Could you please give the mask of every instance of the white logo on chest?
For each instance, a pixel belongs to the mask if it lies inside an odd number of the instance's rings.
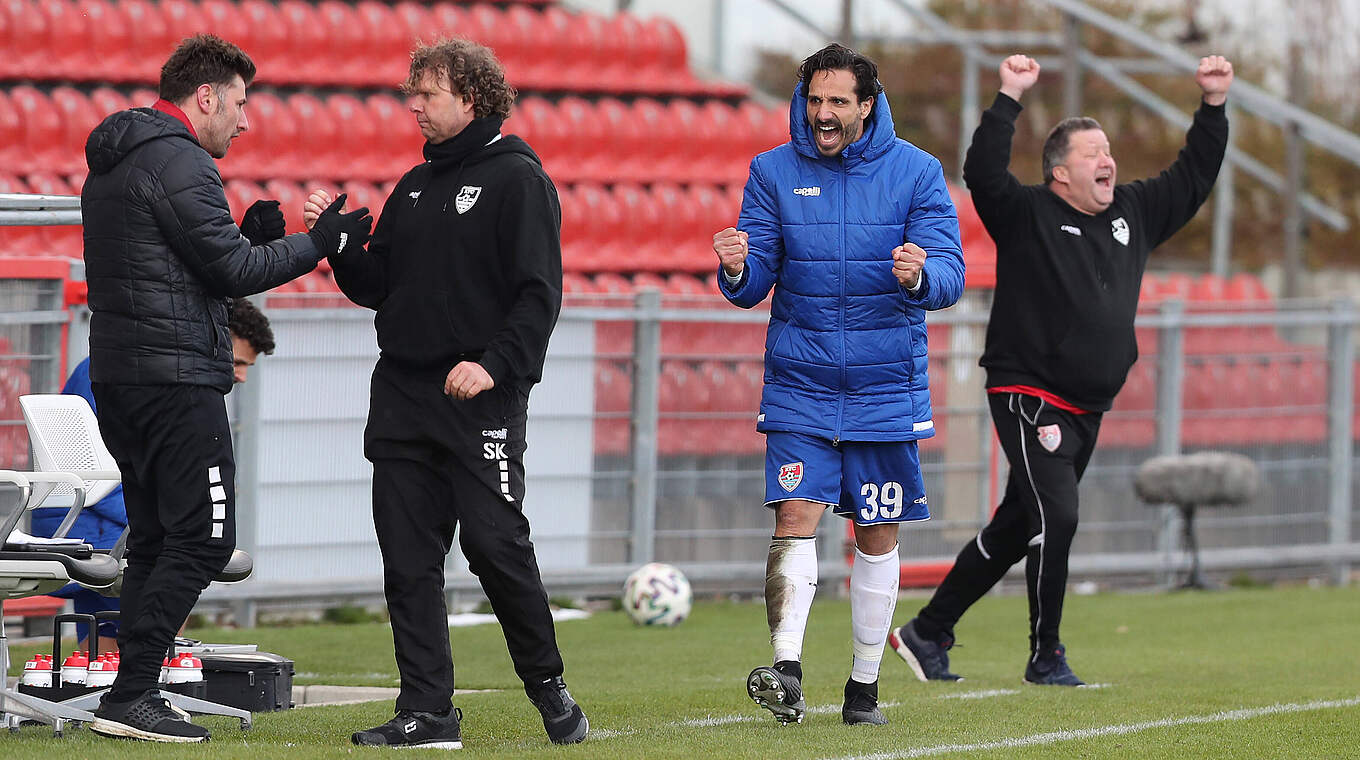
[[[1064,224],[1060,226],[1060,230],[1075,236],[1082,236],[1082,231],[1079,227]]]
[[[455,199],[455,206],[457,213],[462,214],[470,210],[477,201],[483,188],[476,186],[468,186],[464,185],[461,189]]]
[[[814,186],[810,187],[799,187],[792,189],[796,196],[797,195],[807,197],[819,197],[821,193],[821,188],[818,186]]]
[[[1128,223],[1122,216],[1113,220],[1111,224],[1112,234],[1115,240],[1122,245],[1127,246],[1130,238],[1130,229]]]

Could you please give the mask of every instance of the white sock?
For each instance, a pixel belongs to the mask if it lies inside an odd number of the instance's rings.
[[[771,542],[767,563],[765,598],[775,663],[786,660],[801,661],[801,652],[806,625],[816,589],[818,572],[815,537],[774,537]]]
[[[863,683],[872,683],[877,680],[884,647],[895,609],[900,578],[900,566],[897,545],[890,552],[877,556],[865,555],[857,547],[851,573],[850,585],[853,661],[851,679]]]

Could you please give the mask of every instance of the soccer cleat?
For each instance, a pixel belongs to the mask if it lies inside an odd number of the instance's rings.
[[[581,708],[570,695],[562,678],[558,676],[536,684],[525,684],[525,692],[542,716],[545,729],[551,741],[556,744],[574,744],[584,740],[589,730],[588,720]]]
[[[351,740],[354,745],[370,746],[415,747],[441,749],[462,749],[460,724],[462,715],[458,708],[452,708],[445,714],[423,711],[399,710],[391,720],[379,726],[352,734]]]
[[[867,684],[848,679],[844,691],[845,700],[841,711],[843,722],[848,725],[886,725],[888,721],[878,708],[878,681]]]
[[[792,675],[783,673],[771,667],[763,666],[755,669],[748,675],[747,684],[748,695],[759,706],[769,710],[781,724],[801,723],[804,717],[806,706],[801,687],[800,679]]]
[[[1065,647],[1060,644],[1055,648],[1044,652],[1036,656],[1030,656],[1024,675],[1024,683],[1037,685],[1082,686],[1086,685],[1071,670],[1065,658]]]
[[[173,709],[158,690],[152,690],[129,702],[111,702],[106,694],[102,699],[100,705],[94,712],[94,719],[90,726],[91,732],[108,737],[171,743],[190,743],[207,741],[211,737],[207,729],[196,725],[183,718],[181,713]]]
[[[888,643],[910,667],[919,680],[957,681],[963,680],[961,676],[949,672],[949,661],[947,650],[953,646],[953,638],[949,639],[943,644],[923,638],[916,630],[916,619],[914,618],[906,624],[890,631]]]

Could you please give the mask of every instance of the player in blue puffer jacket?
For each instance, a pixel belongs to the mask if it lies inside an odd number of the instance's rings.
[[[714,235],[722,292],[735,305],[750,309],[775,288],[765,348],[765,384],[757,429],[767,434],[766,505],[775,510],[775,528],[767,563],[766,600],[775,667],[757,667],[747,678],[748,695],[783,723],[801,722],[805,708],[801,685],[801,642],[817,581],[815,530],[826,507],[855,522],[856,551],[851,577],[853,663],[841,716],[847,724],[886,724],[877,706],[878,670],[896,600],[899,573],[897,524],[930,517],[915,442],[934,434],[928,386],[925,312],[954,305],[963,291],[964,269],[957,218],[938,159],[897,137],[874,62],[835,43],[804,60],[790,109],[790,142],[754,157],[738,224]]]

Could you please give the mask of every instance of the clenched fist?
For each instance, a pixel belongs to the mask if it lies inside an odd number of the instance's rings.
[[[444,385],[444,393],[458,400],[469,400],[484,391],[494,388],[495,382],[483,366],[475,362],[464,361],[458,363],[447,375]]]
[[[1222,105],[1226,100],[1226,96],[1233,80],[1233,68],[1231,62],[1221,56],[1208,56],[1200,59],[1196,74],[1196,81],[1203,93],[1203,99],[1206,104],[1214,106]]]
[[[1035,59],[1021,54],[1017,54],[1007,57],[1002,63],[999,70],[1002,85],[1000,91],[1013,99],[1018,101],[1022,95],[1036,83],[1040,72],[1040,65]]]
[[[910,290],[917,288],[920,282],[921,273],[926,259],[926,252],[921,248],[913,243],[907,242],[892,250],[893,266],[893,273],[900,285]]]
[[[744,262],[749,251],[748,244],[748,234],[731,227],[722,230],[713,236],[713,249],[718,257],[722,268],[730,277],[735,277],[741,274],[745,266]]]

